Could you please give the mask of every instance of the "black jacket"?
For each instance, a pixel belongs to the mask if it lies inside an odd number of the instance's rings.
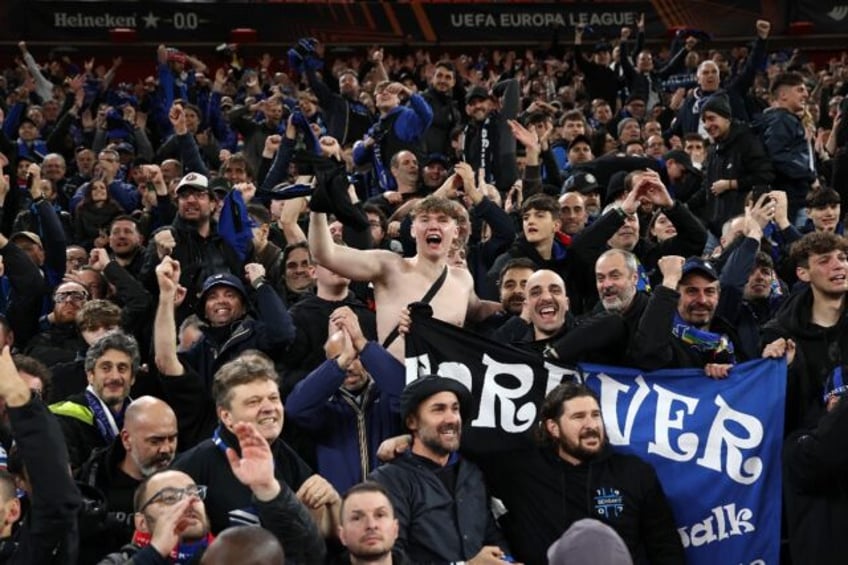
[[[328,323],[330,315],[337,308],[347,306],[356,314],[366,339],[372,341],[377,339],[375,314],[361,301],[349,292],[346,298],[340,301],[328,301],[312,293],[306,293],[303,298],[290,308],[290,314],[296,330],[295,337],[283,358],[283,363],[286,369],[281,389],[285,399],[297,383],[327,359],[323,348],[328,336]]]
[[[467,162],[472,165],[476,174],[481,167],[487,170],[487,182],[494,183],[501,192],[505,193],[515,180],[519,178],[515,157],[515,143],[508,125],[508,120],[516,119],[519,112],[520,95],[518,80],[508,79],[496,84],[493,91],[503,93],[502,110],[491,113],[484,122],[472,122],[467,124],[465,130],[464,156]],[[483,153],[483,133],[485,129],[489,147]]]
[[[590,99],[602,98],[608,102],[611,108],[615,108],[618,102],[617,93],[619,89],[619,78],[618,73],[607,66],[601,65],[585,58],[583,54],[583,46],[579,44],[575,44],[574,49],[574,61],[577,67],[584,76],[586,88],[588,92]]]
[[[582,298],[588,310],[595,305],[598,299],[595,281],[595,263],[602,254],[609,249],[608,241],[624,223],[624,218],[612,209],[575,236],[570,249],[573,275],[571,285],[583,292]],[[676,201],[673,206],[665,210],[665,214],[677,230],[677,235],[658,243],[641,238],[632,250],[647,274],[656,268],[658,260],[664,255],[679,255],[685,257],[702,254],[707,238],[707,233],[704,227],[686,205]]]
[[[774,179],[772,163],[762,143],[750,126],[734,119],[725,138],[717,140],[709,149],[703,167],[703,189],[689,200],[689,206],[694,210],[702,210],[701,217],[706,221],[708,229],[717,237],[721,236],[722,225],[728,220],[743,213],[745,197],[754,186],[771,184]],[[714,182],[725,179],[738,181],[738,188],[731,190],[726,190],[716,197],[709,189]]]
[[[8,410],[20,454],[28,473],[31,487],[35,494],[29,512],[12,540],[4,540],[0,549],[0,563],[7,565],[55,564],[64,565],[76,562],[78,545],[78,530],[77,515],[82,502],[80,494],[68,471],[68,462],[64,441],[56,420],[49,413],[45,405],[37,400],[31,400],[27,405]]]
[[[261,525],[276,536],[283,548],[287,562],[296,565],[321,565],[324,561],[326,550],[324,542],[304,505],[298,501],[293,490],[281,484],[282,490],[277,497],[264,503],[252,496],[250,503],[258,514]],[[110,554],[97,565],[165,565],[171,563],[171,559],[165,559],[150,546],[142,548],[134,544],[127,544],[120,551]],[[190,564],[200,563],[204,550],[192,557]]]
[[[371,473],[368,479],[378,482],[388,490],[400,528],[395,547],[405,550],[414,563],[444,563],[470,560],[486,545],[497,545],[506,550],[502,535],[496,526],[489,505],[489,500],[482,474],[477,465],[460,457],[452,464],[442,467],[429,460],[408,452]],[[451,493],[437,473],[449,473],[455,473],[455,487]]]
[[[50,284],[38,267],[22,249],[15,244],[9,243],[0,250],[0,255],[3,259],[5,267],[5,273],[8,278],[11,288],[10,300],[6,316],[15,334],[16,344],[19,348],[25,346],[33,336],[38,333],[40,316],[45,298],[52,290]]]
[[[203,335],[189,350],[178,354],[179,359],[184,367],[191,366],[202,378],[207,390],[211,390],[214,375],[223,364],[236,358],[244,351],[254,349],[259,350],[274,359],[280,358],[282,353],[294,338],[295,329],[285,304],[271,285],[265,282],[256,291],[258,320],[249,315],[231,323],[229,327],[214,328],[207,326],[201,328]]]
[[[217,226],[213,223],[209,237],[201,237],[196,229],[178,216],[171,225],[160,229],[171,229],[176,243],[170,256],[179,262],[181,270],[180,284],[187,289],[187,297],[177,311],[177,323],[196,311],[199,299],[198,295],[203,283],[208,276],[219,273],[233,273],[238,276],[243,273],[243,262],[232,247],[217,232]],[[151,295],[158,297],[158,284],[156,280],[155,267],[160,263],[154,239],[156,231],[151,236],[145,255],[145,261],[142,269],[141,280]]]
[[[823,412],[823,392],[828,378],[837,367],[842,367],[848,363],[848,317],[844,314],[837,325],[826,329],[811,322],[813,299],[812,290],[808,287],[790,296],[784,303],[773,319],[763,327],[763,345],[780,338],[790,338],[796,343],[796,356],[787,373],[787,385],[785,431],[790,432],[803,427],[808,428],[814,426]]]
[[[109,446],[94,451],[76,474],[77,480],[99,490],[105,497],[107,504],[107,514],[104,521],[94,530],[80,540],[80,564],[94,563],[109,553],[118,550],[132,540],[134,529],[134,508],[133,499],[135,491],[141,481],[127,475],[119,468],[126,454],[121,438],[117,438]]]
[[[208,487],[207,497],[205,501],[206,511],[209,518],[211,531],[216,534],[231,526],[257,524],[256,512],[252,511],[252,492],[235,477],[223,450],[214,444],[213,439],[208,439],[178,457],[172,467],[190,475],[196,483]],[[294,492],[298,491],[304,481],[314,474],[311,470],[291,448],[279,438],[270,444],[276,466],[274,470],[276,478]],[[238,439],[222,425],[220,436],[226,446],[233,448],[240,454]]]
[[[84,393],[69,396],[65,401],[50,406],[50,410],[57,418],[63,433],[72,470],[78,470],[95,449],[107,446],[107,442],[98,430],[93,413],[89,406]]]
[[[702,368],[708,363],[726,363],[730,361],[720,354],[716,356],[713,352],[700,352],[688,346],[673,334],[674,319],[680,295],[676,290],[672,290],[664,286],[660,286],[655,289],[640,319],[636,334],[631,341],[628,356],[636,367],[648,371],[666,368]],[[708,331],[724,334],[733,343],[737,362],[742,362],[748,360],[743,351],[736,345],[739,341],[734,328],[718,315],[714,315]]]
[[[622,41],[620,45],[620,55],[619,59],[624,76],[631,95],[641,95],[646,104],[649,111],[652,109],[651,98],[655,99],[660,104],[662,100],[663,81],[675,73],[683,69],[685,58],[688,53],[688,49],[679,49],[662,68],[653,70],[648,73],[644,73],[637,70],[630,58],[628,42]],[[633,61],[638,56],[638,52],[633,55]],[[639,38],[639,44],[643,44],[643,39]]]
[[[306,69],[305,74],[311,88],[317,97],[326,118],[328,134],[336,138],[342,147],[349,147],[364,136],[376,119],[362,103],[332,91],[322,79],[312,69]]]
[[[25,354],[35,358],[51,368],[58,364],[73,361],[78,351],[86,348],[86,344],[80,334],[75,322],[64,324],[54,324],[48,329],[34,336],[29,342],[25,350]]]
[[[451,153],[450,132],[461,123],[461,115],[456,102],[452,97],[452,91],[447,94],[440,93],[431,87],[421,94],[431,107],[433,112],[433,121],[425,133],[424,146],[426,154],[438,153],[446,156]]]
[[[793,563],[839,563],[844,561],[848,545],[845,533],[848,529],[848,417],[848,403],[844,398],[837,406],[821,418],[815,428],[800,430],[790,435],[785,442],[783,451],[785,515]]]
[[[516,560],[529,565],[547,565],[546,550],[573,522],[585,518],[599,519],[615,529],[627,545],[635,563],[649,562],[654,565],[685,563],[684,552],[671,509],[652,466],[635,456],[616,453],[607,448],[592,461],[574,467],[546,448],[534,448],[512,452],[504,452],[479,461],[494,495],[503,501],[508,511],[503,523]],[[619,506],[601,507],[595,501],[598,495],[615,493],[621,492]]]

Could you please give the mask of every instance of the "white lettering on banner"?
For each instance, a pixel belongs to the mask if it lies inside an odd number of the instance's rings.
[[[739,536],[754,532],[756,529],[753,523],[753,512],[748,508],[742,508],[737,511],[735,502],[712,508],[709,516],[697,523],[690,526],[686,526],[678,529],[684,548],[701,546],[728,539],[732,536]]]
[[[640,374],[632,385],[623,383],[603,373],[592,375],[600,381],[601,406],[610,445],[629,445],[636,419],[650,394],[655,394],[654,435],[647,445],[647,453],[678,462],[691,461],[701,452],[695,464],[726,475],[737,483],[748,485],[755,483],[763,473],[763,460],[757,456],[746,457],[743,450],[756,450],[762,443],[764,432],[762,423],[754,416],[735,410],[718,394],[713,402],[718,409],[713,417],[704,444],[696,433],[687,430],[687,417],[706,410],[698,398],[677,393],[657,384],[648,385]],[[532,391],[535,379],[533,368],[525,363],[503,363],[484,353],[480,362],[485,369],[477,414],[471,425],[477,428],[499,428],[509,433],[522,433],[531,427],[537,415],[537,407],[528,396]],[[440,363],[435,372],[428,354],[405,359],[407,384],[422,375],[434,373],[457,380],[472,391],[472,370],[467,364],[453,361]],[[547,363],[546,394],[567,376],[576,374],[572,371]],[[518,386],[507,386],[507,381],[500,376],[510,376]],[[619,417],[619,408],[625,408],[625,419],[622,427]],[[636,386],[629,401],[624,398]]]
[[[535,420],[537,409],[532,401],[525,402],[521,407],[516,410],[516,404],[513,400],[526,396],[532,388],[534,381],[534,373],[532,368],[525,364],[507,364],[501,363],[484,354],[482,361],[487,368],[484,378],[477,419],[472,421],[472,427],[496,428],[495,415],[496,400],[500,408],[500,426],[504,431],[512,433],[520,433],[530,428]],[[510,375],[519,381],[518,388],[510,388],[498,383],[496,379],[498,375]]]
[[[613,379],[607,375],[600,373],[596,377],[601,381],[601,390],[600,395],[602,412],[604,419],[607,435],[611,444],[616,445],[630,445],[630,438],[636,414],[645,398],[649,395],[650,391],[642,376],[637,377],[635,381],[637,389],[633,399],[629,404],[623,431],[619,424],[617,406],[618,394],[627,392],[630,387]]]
[[[457,362],[441,362],[439,366],[437,373],[441,376],[455,379],[464,385],[469,391],[473,390],[473,382],[471,373],[469,369],[465,364]]]
[[[579,371],[555,365],[545,361],[544,366],[548,373],[547,384],[545,390],[545,396],[560,384],[566,380],[571,380],[580,381],[580,375]]]
[[[59,28],[113,28],[117,27],[136,28],[136,16],[118,16],[108,13],[97,15],[85,15],[81,13],[56,12],[54,15],[54,27]]]
[[[719,407],[719,411],[712,423],[703,457],[698,460],[696,464],[721,472],[721,454],[726,449],[725,461],[727,466],[726,470],[729,477],[737,482],[747,485],[753,484],[761,476],[763,469],[763,463],[761,457],[752,457],[745,459],[740,449],[752,449],[757,447],[761,444],[763,437],[763,425],[756,417],[733,410],[719,394],[715,399],[715,404]],[[748,437],[740,437],[733,434],[726,426],[727,421],[742,426],[748,433]]]
[[[699,443],[697,433],[681,433],[678,437],[678,446],[681,451],[676,451],[670,442],[669,432],[673,429],[684,430],[684,410],[677,410],[672,417],[672,404],[677,401],[682,403],[687,407],[686,414],[692,415],[698,403],[698,399],[677,394],[662,387],[655,385],[654,390],[657,394],[657,398],[654,440],[648,443],[648,453],[655,454],[674,461],[687,461],[694,457]]]
[[[587,25],[594,26],[630,26],[636,24],[637,17],[635,12],[627,11],[620,12],[573,12],[566,14],[559,12],[528,12],[502,13],[496,16],[492,14],[475,12],[450,14],[450,25],[454,28],[542,28],[546,27]]]
[[[528,400],[519,406],[516,400],[529,395],[534,383],[534,375],[532,367],[526,364],[509,364],[500,362],[484,354],[480,363],[486,367],[482,390],[480,394],[480,407],[477,418],[471,422],[472,426],[482,428],[499,428],[511,433],[520,433],[528,429],[536,419],[536,407],[532,401]],[[473,391],[471,369],[462,362],[443,362],[439,364],[437,370],[433,371],[431,360],[428,354],[422,354],[416,357],[405,357],[406,383],[408,384],[421,376],[434,373],[444,377],[454,378]],[[571,369],[545,363],[548,373],[546,385],[546,394],[567,378],[576,379],[579,373]],[[499,375],[509,375],[519,382],[518,388],[510,388],[496,381]],[[500,407],[500,423],[496,418],[496,404]]]
[[[658,385],[648,386],[640,375],[634,380],[637,389],[628,405],[624,429],[620,427],[618,419],[619,397],[622,393],[628,393],[631,387],[603,373],[593,375],[601,381],[601,406],[610,443],[614,445],[629,445],[634,419],[651,390],[657,395],[654,425],[654,438],[648,445],[648,452],[675,461],[690,461],[699,452],[700,438],[694,433],[681,433],[677,438],[676,450],[671,444],[670,430],[685,430],[684,411],[678,410],[672,414],[672,403],[681,402],[687,407],[686,414],[693,415],[699,402],[696,398],[673,393]],[[719,394],[713,402],[719,409],[712,421],[702,456],[694,462],[699,465],[720,473],[725,472],[729,478],[741,484],[748,485],[755,483],[763,473],[763,463],[760,457],[753,456],[746,459],[741,450],[759,448],[763,438],[763,427],[761,422],[753,416],[734,410]],[[744,436],[735,435],[728,427],[727,423],[732,423],[735,430],[741,428],[748,434]]]

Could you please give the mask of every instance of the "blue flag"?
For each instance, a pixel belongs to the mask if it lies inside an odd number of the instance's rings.
[[[759,360],[735,366],[726,380],[709,379],[702,370],[682,369],[644,373],[636,369],[590,365],[564,368],[534,353],[501,344],[412,310],[413,330],[406,337],[407,383],[424,374],[434,373],[461,381],[472,393],[474,407],[463,431],[462,447],[480,453],[494,453],[529,445],[540,405],[548,392],[564,380],[582,380],[599,394],[608,440],[615,450],[637,455],[653,465],[672,508],[689,565],[776,563],[779,559],[781,490],[781,458],[786,372],[784,360]]]
[[[610,444],[618,450],[639,456],[653,465],[671,504],[690,565],[725,563],[779,563],[781,490],[781,460],[786,368],[783,360],[759,360],[735,366],[726,380],[707,379],[701,370],[665,370],[644,374],[634,369],[589,365],[581,366],[585,383],[600,394],[602,412]]]

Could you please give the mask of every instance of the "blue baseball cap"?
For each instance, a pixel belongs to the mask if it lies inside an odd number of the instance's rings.
[[[691,273],[696,272],[714,281],[719,279],[718,273],[713,265],[708,261],[700,257],[692,256],[687,259],[684,264],[682,270],[682,278]]]
[[[246,290],[241,280],[231,273],[219,273],[209,276],[203,283],[200,295],[200,305],[205,304],[206,296],[210,290],[217,286],[228,286],[237,290],[241,293],[242,297],[246,300],[247,296]]]

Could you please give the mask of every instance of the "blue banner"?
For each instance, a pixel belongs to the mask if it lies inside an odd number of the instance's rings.
[[[781,491],[781,460],[786,366],[782,360],[759,360],[736,366],[725,380],[711,380],[701,370],[667,370],[644,374],[634,369],[588,365],[581,366],[586,384],[599,393],[608,439],[616,449],[637,455],[654,466],[673,509],[689,565],[738,564],[776,564],[779,560]]]
[[[430,317],[427,312],[414,307],[412,330],[406,339],[407,382],[423,374],[433,373],[459,380],[471,390],[474,403],[471,420],[463,432],[463,446],[481,453],[513,449],[530,443],[539,408],[546,394],[564,380],[580,379],[599,393],[608,440],[616,450],[634,454],[653,464],[674,512],[677,525],[690,565],[762,565],[779,563],[781,488],[781,458],[786,372],[784,360],[759,360],[735,366],[726,380],[711,380],[700,370],[665,370],[646,374],[635,369],[589,365],[562,367],[534,352],[501,344]]]

